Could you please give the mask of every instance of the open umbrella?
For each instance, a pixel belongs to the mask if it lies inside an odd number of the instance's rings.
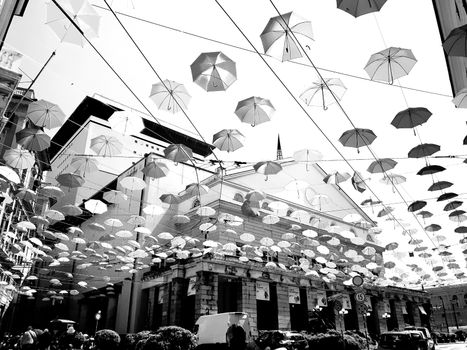
[[[448,200],[454,198],[458,196],[458,194],[451,192],[447,192],[449,193],[445,193],[439,196],[437,200],[438,202]]]
[[[16,137],[17,143],[21,145],[28,150],[33,151],[40,151],[44,150],[50,146],[50,138],[45,132],[40,129],[36,128],[26,128],[16,133]]]
[[[82,209],[77,206],[70,204],[66,204],[68,205],[64,205],[60,210],[64,215],[69,216],[78,216],[82,214],[83,213]]]
[[[134,135],[140,133],[144,129],[144,125],[141,117],[132,112],[126,111],[115,111],[112,115],[108,120],[112,130],[125,136]]]
[[[427,211],[421,211],[416,214],[420,216],[423,218],[423,219],[432,217],[434,215],[431,212]]]
[[[145,176],[156,179],[164,177],[169,173],[169,169],[165,163],[158,161],[152,161],[145,166],[142,171]]]
[[[29,120],[37,127],[45,128],[50,129],[61,127],[66,117],[62,110],[56,105],[52,103],[45,100],[39,100],[34,102],[33,102],[28,106],[28,110],[26,115]]]
[[[171,144],[164,149],[165,158],[171,160],[176,163],[189,161],[189,160],[193,159],[193,155],[192,150],[188,147],[182,144]]]
[[[86,156],[86,157],[77,156],[72,159],[70,165],[70,171],[78,173],[83,174],[83,178],[86,174],[96,173],[99,169],[98,168],[98,161],[94,158]]]
[[[111,157],[120,154],[123,148],[123,145],[116,137],[110,136],[101,135],[91,139],[91,148],[97,155],[107,157]]]
[[[364,179],[360,173],[356,171],[355,171],[353,176],[352,177],[351,181],[353,186],[358,192],[363,193],[367,188],[367,186]]]
[[[459,108],[467,108],[467,88],[463,88],[458,92],[452,101],[458,109]]]
[[[440,151],[440,146],[439,146],[435,144],[421,144],[409,150],[408,157],[411,158],[419,158],[431,156],[433,154],[439,151]]]
[[[367,170],[370,173],[384,173],[394,168],[397,164],[397,162],[389,158],[382,158],[384,159],[379,159],[371,163]]]
[[[358,153],[360,147],[361,147],[370,145],[376,138],[376,136],[372,130],[366,129],[357,128],[345,131],[339,139],[339,141],[343,146],[357,148]]]
[[[384,208],[378,212],[377,217],[382,217],[387,215],[394,211],[394,208],[390,207],[385,207],[387,208]]]
[[[235,62],[221,52],[209,52],[200,54],[198,58],[191,64],[192,77],[194,82],[207,91],[224,91],[236,81],[236,66]]]
[[[310,21],[305,19],[293,12],[289,12],[275,17],[271,17],[260,36],[265,53],[282,61],[288,61],[293,59],[302,57],[302,53],[300,51],[300,44],[301,42],[304,46],[309,44],[313,38],[312,26]],[[299,44],[295,39],[300,40]]]
[[[387,0],[337,0],[337,8],[342,10],[350,14],[355,17],[358,17],[367,14],[375,12],[380,11],[383,6]]]
[[[443,47],[445,51],[448,56],[467,57],[467,25],[463,25],[453,29],[446,38],[443,43]]]
[[[186,190],[187,193],[192,196],[199,196],[207,194],[209,191],[209,187],[205,185],[197,183],[194,183],[187,185],[185,190]]]
[[[347,181],[351,176],[346,172],[337,172],[336,170],[336,172],[326,175],[323,179],[323,181],[327,184],[339,184],[339,183]]]
[[[217,148],[222,151],[232,152],[242,147],[243,147],[242,139],[244,138],[244,135],[236,129],[224,129],[213,135],[213,145]]]
[[[433,183],[428,189],[428,191],[439,191],[450,187],[453,186],[453,183],[446,181],[440,181]]]
[[[304,102],[307,106],[322,106],[324,110],[327,110],[329,105],[341,100],[347,89],[339,78],[327,78],[322,81],[314,82],[312,86],[305,90],[300,96],[300,97]]]
[[[393,84],[394,80],[409,74],[410,71],[416,63],[417,61],[411,50],[401,48],[391,47],[372,55],[364,69],[372,80],[384,81]]]
[[[104,200],[110,203],[122,203],[128,200],[128,196],[122,192],[117,190],[110,190],[106,192],[104,192],[103,197]]]
[[[56,177],[56,181],[61,185],[65,187],[74,188],[80,187],[85,183],[85,179],[81,176],[79,174],[73,173],[62,173]]]
[[[420,210],[426,206],[427,204],[427,202],[425,201],[415,201],[408,206],[408,211],[410,212],[414,212]]]
[[[119,184],[124,188],[131,191],[136,191],[144,189],[146,186],[146,182],[142,179],[138,177],[134,176],[127,176],[119,181]]]
[[[184,85],[170,80],[164,80],[162,84],[161,82],[152,85],[151,92],[149,96],[154,102],[158,108],[158,109],[165,110],[174,114],[180,112],[180,107],[184,110],[186,110],[191,99],[191,96],[188,92]]]
[[[92,199],[87,201],[86,201],[84,205],[85,209],[94,214],[101,214],[107,211],[107,205],[101,201],[100,200],[96,200]]]
[[[423,176],[424,175],[429,175],[444,171],[447,169],[443,167],[438,165],[428,165],[424,167],[417,172],[417,175]]]
[[[449,203],[442,209],[445,211],[451,211],[456,209],[462,205],[464,203],[461,201],[453,201]]]
[[[161,200],[161,202],[168,204],[177,204],[181,202],[181,198],[178,196],[171,194],[162,194],[159,199]]]
[[[6,166],[0,165],[0,178],[2,178],[15,184],[19,184],[21,181],[21,180],[17,172],[8,166]]]
[[[309,169],[309,165],[313,163],[315,163],[321,160],[322,160],[323,156],[318,150],[308,149],[302,149],[295,152],[294,151],[293,157],[296,162],[305,162],[307,172]]]
[[[429,118],[430,118],[432,114],[427,108],[421,107],[415,108],[409,108],[398,113],[392,121],[391,123],[394,127],[398,129],[407,128],[414,128],[427,122]],[[414,132],[415,135],[415,129]]]
[[[425,231],[430,232],[435,232],[441,230],[441,226],[437,224],[431,224],[426,227],[425,226]]]
[[[266,161],[264,162],[260,162],[256,163],[253,167],[256,172],[260,173],[265,175],[267,180],[269,175],[273,175],[278,173],[282,171],[282,167],[279,163],[272,161]]]
[[[5,163],[13,168],[21,170],[32,168],[35,162],[35,158],[30,152],[26,150],[16,149],[8,149],[4,154],[3,158],[5,161]]]
[[[260,97],[252,96],[252,97],[239,101],[236,108],[235,113],[242,122],[250,124],[253,127],[262,123],[270,121],[272,115],[275,111],[275,109],[271,102],[267,99]]]
[[[78,30],[53,2],[47,3],[47,16],[46,23],[59,38],[61,42],[66,42],[84,47],[85,40],[83,34],[88,38],[97,37],[100,23],[100,17],[99,15],[87,0],[58,0],[59,4],[67,14],[76,23],[80,30]]]

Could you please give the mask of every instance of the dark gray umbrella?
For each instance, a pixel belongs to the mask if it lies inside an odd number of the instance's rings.
[[[439,151],[440,151],[440,146],[435,144],[421,144],[409,150],[408,157],[411,158],[421,158],[430,156],[435,153]]]
[[[352,129],[344,132],[339,139],[343,146],[357,148],[357,152],[360,147],[361,147],[370,145],[377,137],[371,129],[367,129],[355,128],[357,129]]]
[[[445,189],[450,187],[454,184],[453,183],[446,181],[440,181],[433,183],[428,189],[428,191],[437,191]]]
[[[443,47],[445,51],[448,56],[454,56],[467,57],[467,25],[463,25],[452,30],[447,37],[443,43]]]
[[[424,167],[417,172],[417,175],[421,175],[419,176],[434,174],[445,170],[447,169],[443,167],[438,165],[428,165]]]
[[[380,11],[383,6],[387,0],[337,0],[337,8],[342,10],[350,14],[355,17],[358,17],[367,14],[375,12]]]
[[[415,108],[409,108],[398,113],[392,121],[391,124],[395,127],[399,129],[406,128],[415,128],[415,127],[423,124],[428,121],[432,114],[427,108],[421,107],[417,107]],[[414,132],[415,135],[415,129]]]
[[[452,201],[445,206],[443,210],[445,211],[449,211],[454,210],[461,206],[464,203],[461,201]]]
[[[439,202],[441,201],[448,200],[454,198],[458,196],[458,194],[451,192],[447,192],[449,193],[445,193],[438,197],[437,201]]]

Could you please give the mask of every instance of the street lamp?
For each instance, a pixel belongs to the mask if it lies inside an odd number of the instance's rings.
[[[99,321],[101,318],[101,310],[99,310],[95,315],[96,325],[95,329],[95,333],[97,333]]]
[[[391,317],[391,314],[387,312],[383,313],[382,317],[383,319],[387,319]]]

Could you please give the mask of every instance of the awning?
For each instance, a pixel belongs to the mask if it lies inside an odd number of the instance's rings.
[[[408,315],[408,313],[406,308],[407,307],[403,305],[402,307],[402,311],[403,315]]]
[[[418,306],[419,309],[421,314],[426,315],[427,315],[427,314],[423,306]]]

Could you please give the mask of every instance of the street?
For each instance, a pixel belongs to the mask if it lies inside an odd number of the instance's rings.
[[[440,344],[439,343],[436,347],[436,349],[443,350],[462,350],[467,348],[467,343],[461,343],[461,342],[459,343]]]

